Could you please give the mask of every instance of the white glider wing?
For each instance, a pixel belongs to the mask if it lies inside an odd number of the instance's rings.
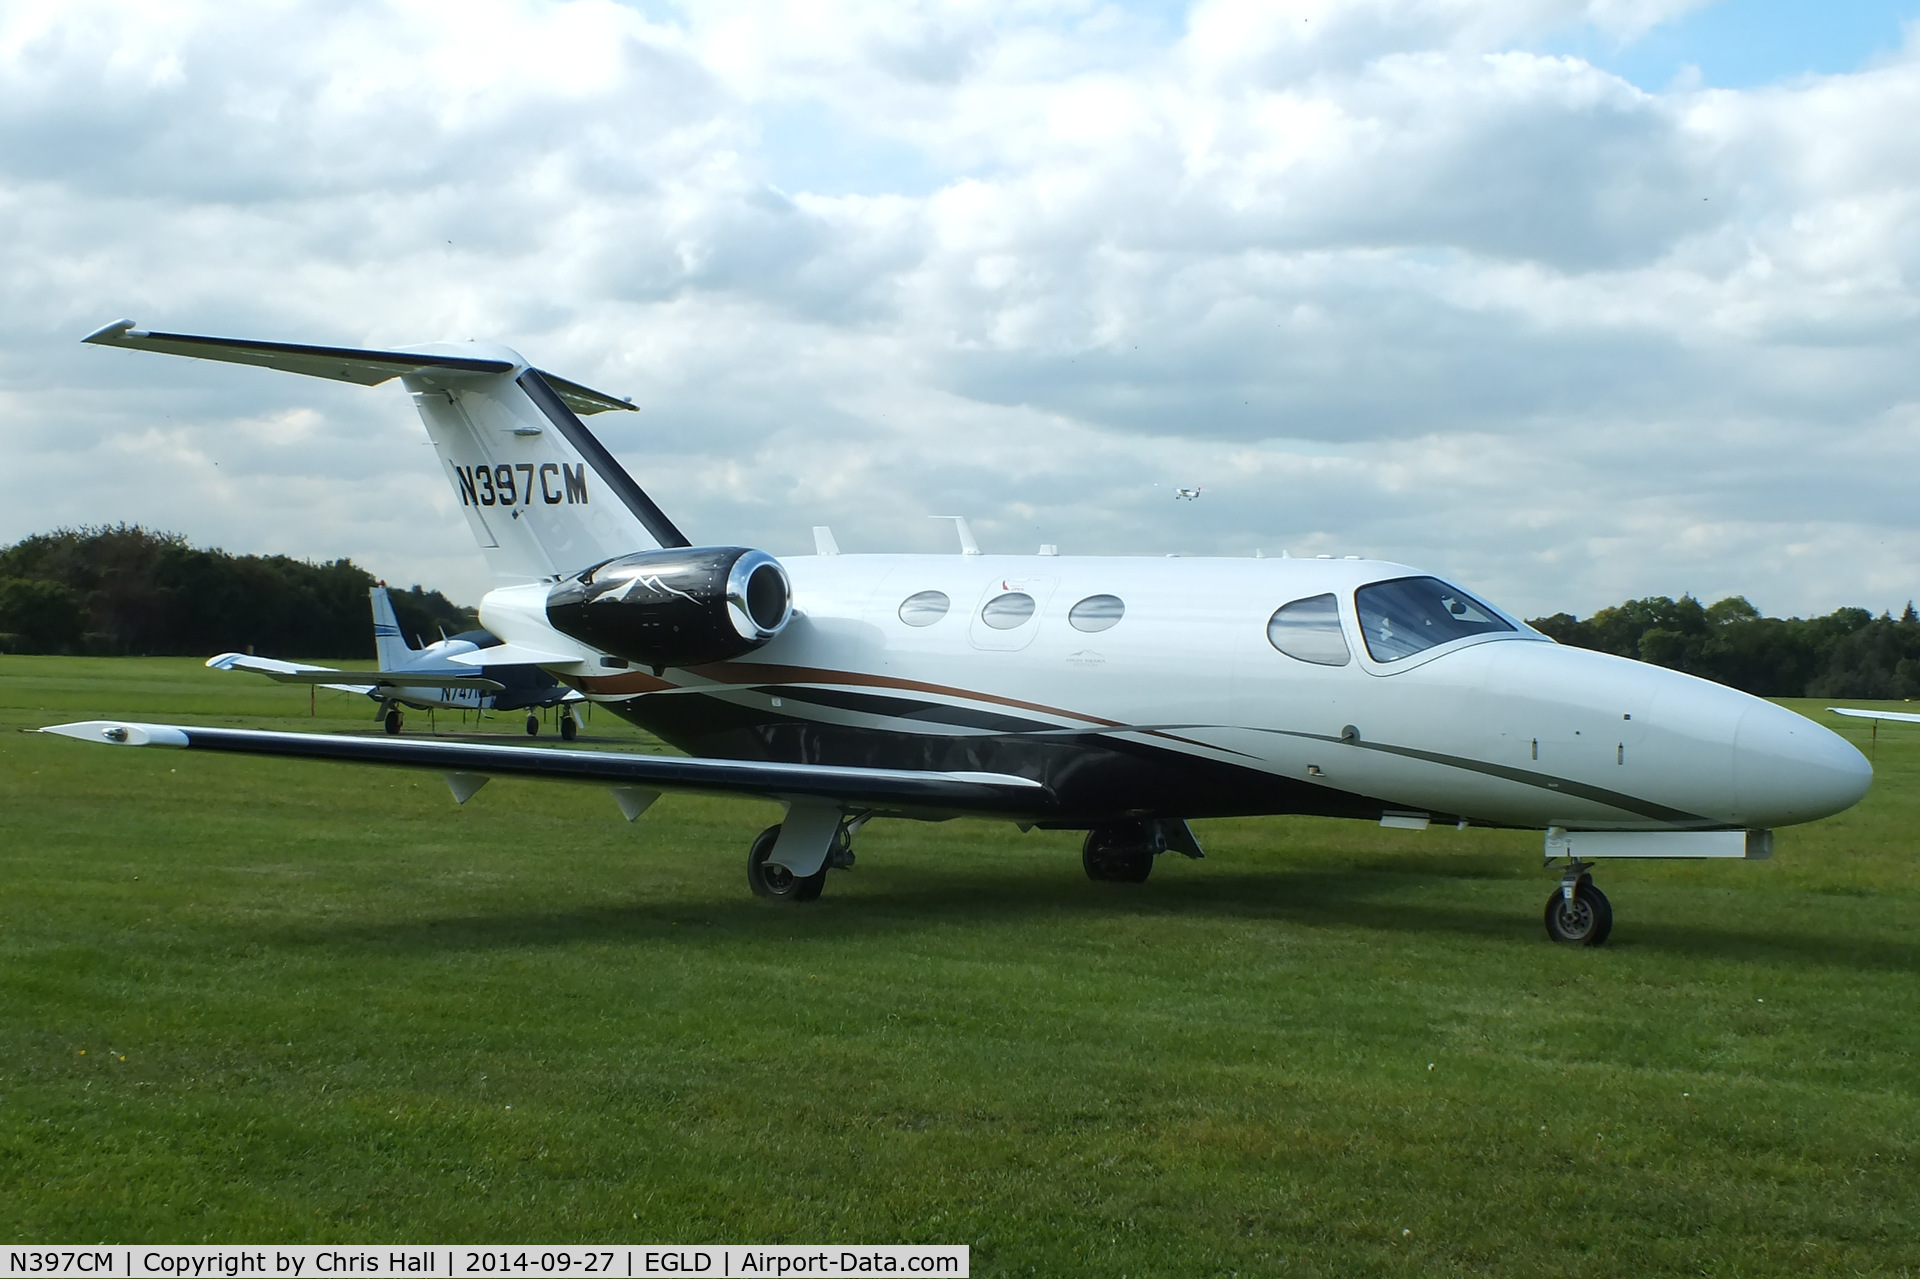
[[[1829,712],[1844,716],[1894,722],[1920,723],[1920,714],[1912,713],[1852,708],[1828,707]]]

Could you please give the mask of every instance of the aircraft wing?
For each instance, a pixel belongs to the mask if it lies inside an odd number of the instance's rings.
[[[497,681],[482,677],[398,670],[394,671],[321,671],[262,672],[272,679],[284,683],[332,686],[332,682],[342,677],[361,678],[367,682],[355,687],[372,689],[425,688],[460,689],[475,689],[483,691],[499,691],[505,687]]]
[[[1042,815],[1053,807],[1053,794],[1037,781],[1009,774],[894,770],[396,738],[297,733],[114,721],[86,721],[46,727],[37,731],[91,742],[316,759],[417,768],[472,777],[519,776],[652,789],[751,795],[780,801],[823,800],[847,807],[924,814],[975,812]]]
[[[1867,709],[1827,707],[1830,712],[1844,716],[1909,723],[1920,723],[1920,714]]]
[[[209,660],[208,667],[253,671],[281,683],[312,685],[366,693],[379,689],[418,688],[475,689],[482,691],[501,691],[505,686],[497,681],[477,675],[426,672],[345,670],[289,662],[228,652]],[[357,683],[342,683],[341,679],[365,681]]]
[[[317,685],[331,690],[364,694],[371,694],[378,685],[337,682],[342,677],[361,673],[230,652],[209,659],[206,664],[210,668],[228,670],[243,670],[264,675],[279,682]]]

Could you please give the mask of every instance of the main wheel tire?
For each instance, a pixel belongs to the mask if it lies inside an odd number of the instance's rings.
[[[563,741],[572,741],[576,739],[578,731],[578,722],[570,712],[562,712],[560,724],[560,734]]]
[[[1576,885],[1571,902],[1557,889],[1546,904],[1545,923],[1550,938],[1556,942],[1572,945],[1599,946],[1607,940],[1612,927],[1612,915],[1610,903],[1604,893],[1593,885],[1589,877],[1583,875]]]
[[[1090,879],[1099,882],[1143,883],[1147,880],[1153,868],[1154,854],[1144,841],[1144,833],[1137,833],[1132,827],[1110,828],[1097,827],[1089,831],[1083,846],[1083,868]]]
[[[529,713],[526,722],[526,731],[528,736],[537,736],[540,726],[540,722],[537,713]]]
[[[396,708],[388,711],[384,717],[384,728],[386,733],[390,735],[397,735],[401,732],[404,720],[402,712]]]
[[[768,861],[782,828],[777,824],[761,832],[750,847],[747,870],[750,888],[757,897],[770,900],[800,902],[816,900],[823,890],[827,869],[825,863],[812,875],[798,876],[784,866]]]

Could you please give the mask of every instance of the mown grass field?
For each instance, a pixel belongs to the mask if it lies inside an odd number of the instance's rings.
[[[1882,727],[1870,797],[1841,818],[1781,832],[1772,862],[1603,866],[1618,921],[1609,947],[1575,952],[1545,942],[1538,835],[1280,819],[1197,823],[1206,861],[1165,858],[1145,887],[1088,883],[1072,836],[977,823],[874,823],[813,907],[767,906],[746,893],[743,852],[774,807],[668,796],[633,827],[595,790],[497,780],[461,809],[434,775],[87,745],[0,732],[0,1237],[13,1241],[952,1242],[972,1244],[976,1274],[1909,1274],[1920,1268],[1920,870],[1920,727]],[[0,658],[0,727],[31,726],[102,715],[308,728],[306,694],[177,660]],[[322,694],[320,728],[371,727],[368,702]],[[1869,726],[1820,716],[1864,745]]]

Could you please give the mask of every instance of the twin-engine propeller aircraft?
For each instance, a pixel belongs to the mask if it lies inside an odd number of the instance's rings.
[[[1201,856],[1188,818],[1313,813],[1417,830],[1434,823],[1546,829],[1545,856],[1564,870],[1544,913],[1552,938],[1598,945],[1611,929],[1611,908],[1589,873],[1600,857],[1767,857],[1773,827],[1812,820],[1852,806],[1870,784],[1868,761],[1836,734],[1761,699],[1661,668],[1559,645],[1441,578],[1403,565],[1358,559],[1226,559],[819,554],[786,561],[743,546],[694,545],[588,431],[578,416],[632,405],[537,370],[511,349],[473,344],[369,351],[146,332],[120,321],[87,341],[373,384],[398,376],[413,398],[469,525],[503,585],[485,595],[481,619],[505,644],[455,661],[534,661],[589,697],[690,753],[683,757],[96,721],[44,730],[98,742],[345,760],[441,770],[461,801],[496,773],[607,784],[630,820],[666,788],[759,795],[784,804],[787,817],[752,842],[747,878],[758,895],[797,901],[817,897],[829,868],[852,865],[851,838],[870,817],[993,816],[1028,826],[1084,829],[1083,868],[1094,880],[1144,881],[1162,852]]]
[[[405,640],[384,583],[369,588],[378,671],[351,671],[229,652],[207,660],[208,668],[252,671],[279,682],[364,694],[378,703],[376,715],[391,736],[401,732],[404,721],[402,706],[426,710],[527,711],[526,730],[531,737],[540,731],[539,709],[582,698],[537,664],[490,662],[478,669],[455,664],[455,659],[500,646],[501,641],[483,629],[463,632],[417,649]],[[561,716],[561,737],[572,741],[579,725],[569,710]]]

